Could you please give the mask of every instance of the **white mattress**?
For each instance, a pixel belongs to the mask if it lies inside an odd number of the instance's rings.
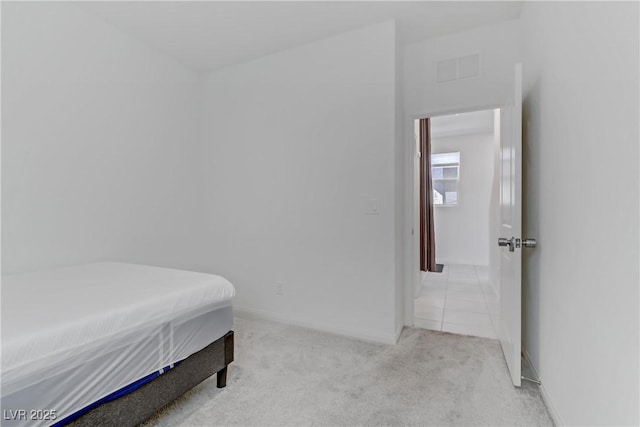
[[[2,280],[2,404],[5,415],[8,409],[27,411],[27,419],[3,419],[3,425],[50,425],[95,401],[141,378],[187,357],[224,335],[232,326],[231,300],[235,293],[233,286],[224,278],[213,275],[162,268],[119,263],[98,263],[43,272],[4,276]],[[39,411],[56,410],[56,420],[29,419],[30,410]]]

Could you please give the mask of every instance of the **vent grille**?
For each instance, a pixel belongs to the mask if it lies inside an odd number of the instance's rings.
[[[480,54],[471,54],[450,59],[442,60],[437,63],[437,67],[436,74],[438,83],[442,83],[447,82],[466,79],[477,78],[480,76]]]

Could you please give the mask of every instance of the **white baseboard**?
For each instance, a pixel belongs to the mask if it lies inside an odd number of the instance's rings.
[[[403,330],[405,325],[403,324],[402,324],[396,329],[395,338],[394,344],[398,344],[397,343]]]
[[[553,403],[552,399],[547,390],[538,373],[536,368],[533,364],[530,356],[527,350],[523,348],[523,354],[528,364],[531,368],[537,379],[541,381],[540,390],[543,401],[550,415],[555,426],[564,426],[566,425],[562,419],[556,407]]]
[[[403,325],[393,334],[379,334],[368,331],[351,329],[345,329],[322,323],[314,322],[303,319],[277,313],[261,310],[251,309],[243,307],[234,306],[234,311],[239,317],[248,319],[261,320],[266,320],[330,333],[373,343],[395,345],[403,327]]]

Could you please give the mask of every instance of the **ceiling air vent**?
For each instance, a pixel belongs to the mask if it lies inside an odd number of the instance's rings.
[[[457,58],[452,59],[444,60],[437,62],[437,82],[444,82],[456,80],[458,79],[457,64]]]
[[[480,76],[480,54],[472,54],[450,59],[442,60],[437,63],[437,82],[440,83],[464,79],[476,78]]]

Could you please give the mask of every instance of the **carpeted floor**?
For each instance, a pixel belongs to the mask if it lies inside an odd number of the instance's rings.
[[[374,344],[278,323],[237,318],[235,324],[236,359],[229,367],[228,383],[226,389],[216,389],[215,376],[202,383],[147,422],[144,426],[202,426],[225,425],[260,426],[308,426],[447,425],[464,426],[525,425],[546,426],[552,423],[536,385],[526,383],[519,389],[512,387],[498,341],[406,327],[397,346]]]

